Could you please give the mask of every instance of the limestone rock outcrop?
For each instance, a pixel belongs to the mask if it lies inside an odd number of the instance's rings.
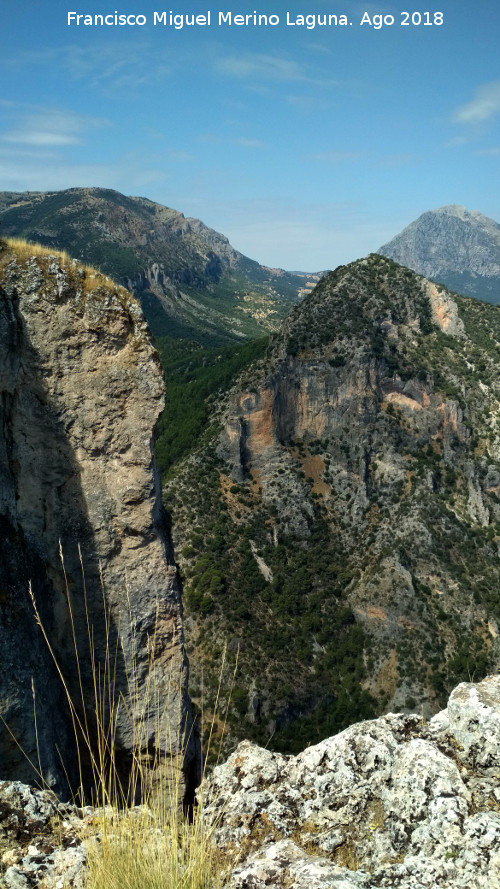
[[[462,683],[452,692],[446,709],[428,721],[420,717],[390,714],[375,720],[359,723],[293,757],[276,754],[244,741],[225,763],[216,767],[204,789],[203,816],[220,850],[229,889],[421,889],[500,889],[500,677],[496,675],[477,683]],[[78,889],[84,884],[87,842],[92,842],[95,811],[61,803],[49,792],[36,791],[18,782],[0,782],[0,882],[5,889],[56,889],[63,885]]]
[[[193,688],[202,662],[205,689],[210,659],[215,678],[219,671],[214,655],[224,634],[238,651],[238,697],[228,719],[234,738],[246,738],[284,753],[295,753],[356,721],[389,712],[422,710],[426,718],[444,708],[450,691],[461,681],[497,671],[500,663],[498,572],[500,548],[500,380],[498,372],[500,316],[498,307],[457,295],[380,256],[372,255],[328,274],[301,304],[292,309],[264,358],[245,371],[214,412],[213,441],[190,458],[167,487],[176,549],[186,582],[186,632]]]
[[[94,679],[112,689],[101,703],[104,719],[114,707],[114,733],[119,767],[126,773],[133,745],[131,713],[144,729],[143,755],[166,754],[188,773],[196,758],[193,738],[182,753],[192,727],[181,617],[180,590],[152,450],[152,430],[163,405],[164,387],[161,370],[139,305],[126,290],[62,255],[2,242],[0,254],[0,574],[0,757],[3,778],[34,780],[34,772],[40,769],[46,782],[62,791],[66,773],[74,782],[74,738],[59,669],[79,715],[95,712]],[[58,667],[36,623],[28,593],[29,582]],[[165,714],[161,726],[153,720],[158,708]]]
[[[2,889],[32,889],[43,886],[43,889],[59,889],[63,886],[73,889],[83,889],[87,854],[85,846],[82,842],[82,826],[85,820],[91,819],[93,810],[84,811],[71,804],[60,802],[54,794],[47,790],[36,790],[18,781],[0,781],[0,878]]]
[[[231,886],[235,889],[260,889],[285,886],[289,889],[336,889],[394,887],[401,889],[463,889],[500,888],[500,676],[491,676],[477,684],[460,684],[452,693],[447,708],[428,722],[418,716],[390,715],[353,726],[294,757],[285,757],[243,741],[226,763],[216,768],[206,791],[206,817],[217,819],[216,841],[225,851],[238,850],[240,860],[233,872]]]

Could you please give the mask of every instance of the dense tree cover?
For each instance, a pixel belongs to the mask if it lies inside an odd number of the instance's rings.
[[[342,546],[324,518],[321,504],[316,504],[307,541],[282,534],[277,544],[270,539],[268,510],[258,508],[247,485],[232,485],[232,490],[246,517],[234,522],[220,489],[216,454],[207,446],[190,467],[189,474],[168,484],[167,506],[175,519],[187,508],[193,516],[188,539],[178,553],[183,565],[186,614],[197,621],[199,630],[197,651],[190,650],[193,682],[193,698],[200,698],[199,671],[202,662],[205,704],[212,706],[217,694],[221,637],[232,640],[233,650],[239,648],[237,687],[232,691],[228,725],[236,734],[244,723],[244,735],[286,753],[294,753],[358,720],[376,715],[375,700],[362,688],[366,675],[365,658],[366,638],[346,600],[345,591],[356,573],[346,567]],[[258,701],[256,718],[248,721],[249,689],[254,681]],[[255,558],[256,549],[272,573],[272,581],[265,580]]]
[[[156,457],[162,476],[168,477],[176,463],[201,444],[211,418],[213,400],[216,395],[230,386],[240,371],[250,362],[262,356],[266,349],[268,341],[267,337],[244,344],[206,348],[195,342],[165,337],[157,337],[156,344],[164,371],[166,386],[166,404],[156,428]]]

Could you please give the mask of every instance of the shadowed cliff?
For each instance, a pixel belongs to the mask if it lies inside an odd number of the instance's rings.
[[[1,421],[0,442],[2,557],[0,564],[2,685],[0,691],[1,713],[23,750],[18,750],[5,726],[0,731],[2,758],[9,776],[33,780],[33,771],[24,754],[38,767],[38,755],[45,780],[60,790],[68,777],[75,781],[74,739],[61,685],[35,619],[28,595],[29,580],[46,631],[79,714],[95,711],[92,670],[103,681],[107,657],[112,664],[113,688],[103,710],[115,707],[117,758],[125,776],[134,744],[131,716],[147,724],[143,752],[146,757],[162,752],[188,774],[195,768],[196,744],[191,736],[185,758],[183,750],[192,728],[181,617],[180,589],[163,511],[151,445],[152,430],[163,404],[163,379],[140,308],[127,291],[64,256],[21,244],[2,242],[0,254]],[[168,715],[162,728],[151,720],[159,706]],[[81,689],[74,648],[80,657]],[[38,740],[35,735],[32,678]]]

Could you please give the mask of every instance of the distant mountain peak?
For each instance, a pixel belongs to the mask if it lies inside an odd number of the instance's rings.
[[[427,277],[443,283],[451,289],[496,304],[500,304],[500,225],[477,210],[469,210],[460,204],[450,204],[424,213],[388,243],[379,248],[378,252]]]
[[[445,214],[455,216],[462,218],[469,212],[465,206],[458,204],[450,204],[437,208],[432,212]]]
[[[465,206],[458,204],[449,204],[427,212],[433,214],[454,217],[465,221],[474,220],[489,224],[498,225],[493,220],[483,214],[478,210],[468,210]],[[421,214],[425,216],[426,214]]]

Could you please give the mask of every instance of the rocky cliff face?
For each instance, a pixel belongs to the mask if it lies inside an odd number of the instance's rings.
[[[427,277],[443,283],[449,288],[496,304],[500,304],[500,227],[496,222],[477,211],[469,211],[461,205],[449,205],[423,214],[387,244],[381,247],[378,252]]]
[[[23,237],[54,248],[67,250],[71,256],[91,264],[136,293],[140,299],[153,332],[158,335],[182,336],[207,342],[235,341],[257,336],[277,327],[307,281],[299,275],[266,268],[235,250],[225,236],[209,228],[199,220],[185,217],[183,213],[140,197],[127,197],[109,189],[91,188],[76,188],[54,193],[0,193],[0,214],[5,235]]]
[[[272,345],[268,358],[242,378],[215,420],[213,446],[197,453],[169,491],[182,568],[187,575],[188,633],[196,676],[198,658],[211,661],[216,660],[223,630],[239,653],[240,676],[231,725],[237,736],[249,735],[287,752],[365,716],[390,708],[405,712],[419,705],[427,715],[437,710],[456,681],[498,665],[498,574],[500,525],[500,445],[498,372],[500,311],[495,307],[458,297],[386,259],[372,256],[330,274],[300,306],[293,309]]]
[[[33,769],[24,754],[42,771],[46,781],[61,790],[65,768],[74,780],[74,741],[61,683],[35,620],[28,594],[29,582],[52,647],[79,714],[95,711],[91,665],[102,683],[108,657],[115,675],[113,697],[117,706],[116,740],[119,766],[127,770],[133,746],[130,712],[145,726],[144,755],[163,752],[188,773],[196,757],[193,742],[184,759],[182,749],[191,727],[181,615],[180,591],[152,453],[152,430],[163,404],[163,376],[140,308],[131,295],[98,273],[83,268],[62,255],[2,242],[0,256],[0,471],[1,475],[0,648],[2,661],[0,703],[4,725],[0,731],[0,756],[4,775],[33,781]],[[167,717],[160,728],[151,718],[159,702]],[[82,689],[79,680],[74,648],[78,651]]]

